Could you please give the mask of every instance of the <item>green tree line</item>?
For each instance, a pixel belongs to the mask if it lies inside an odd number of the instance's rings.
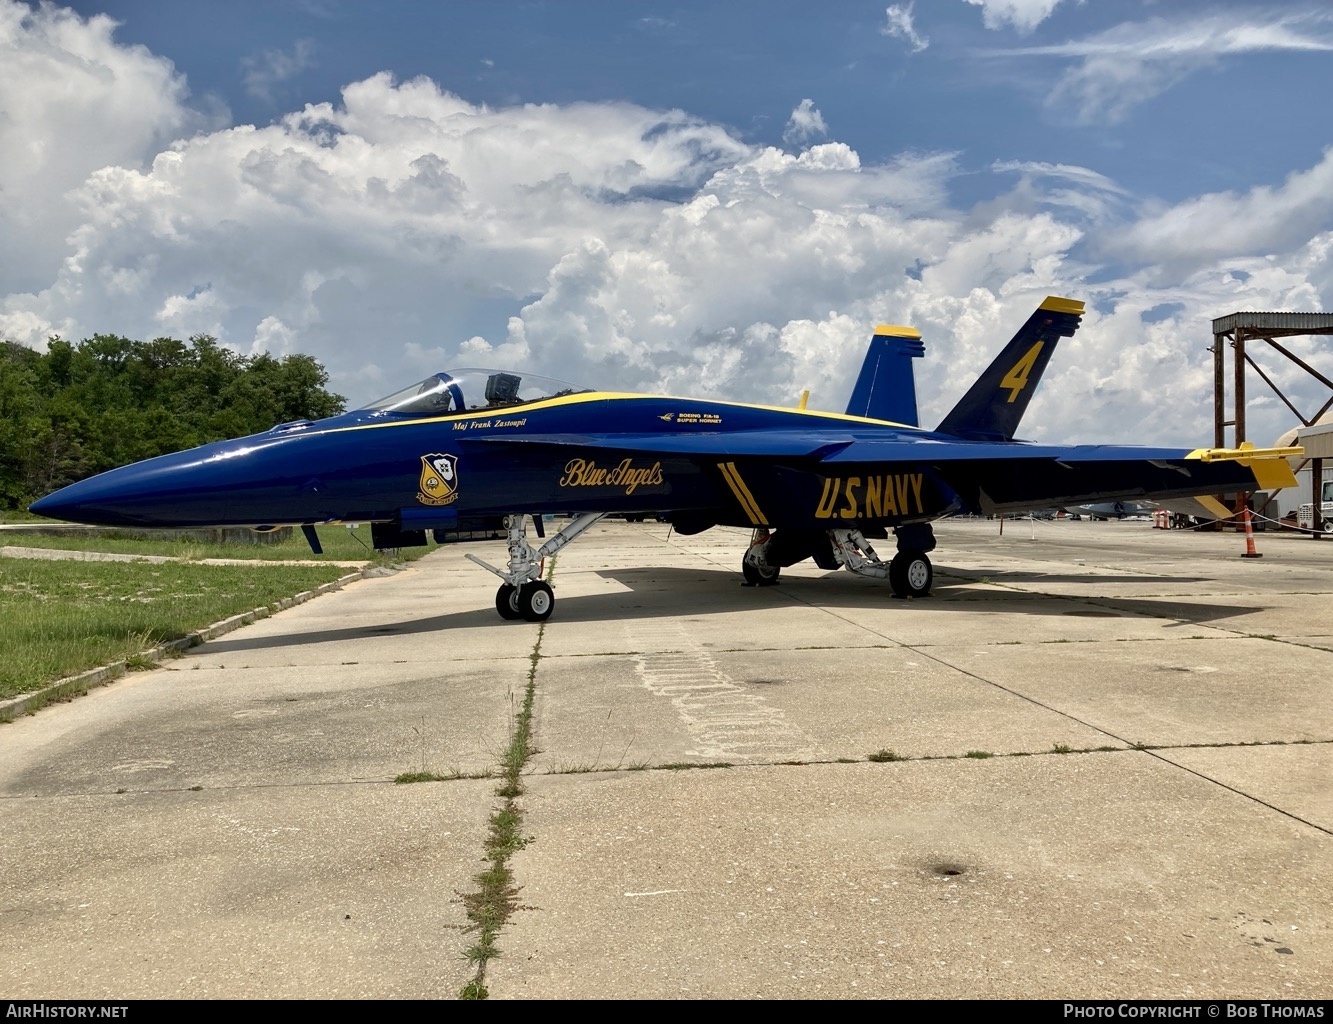
[[[242,355],[220,346],[214,338],[199,334],[186,343],[166,337],[143,343],[112,335],[97,335],[76,343],[52,337],[44,354],[10,341],[0,342],[0,509],[17,509],[61,486],[118,466],[217,440],[260,432],[282,422],[331,416],[344,410],[344,397],[325,391],[328,375],[321,364],[307,355]]]

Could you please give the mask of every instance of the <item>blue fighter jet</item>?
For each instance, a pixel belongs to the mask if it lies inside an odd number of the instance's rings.
[[[53,518],[103,525],[144,527],[299,526],[318,553],[317,525],[370,522],[376,548],[396,548],[461,538],[475,531],[504,531],[509,555],[504,569],[467,556],[501,578],[495,605],[503,619],[546,620],[555,606],[551,586],[540,578],[542,562],[607,514],[661,513],[680,533],[693,534],[721,524],[754,530],[740,568],[747,583],[763,586],[777,582],[781,569],[810,557],[821,567],[887,579],[898,596],[922,597],[932,590],[933,519],[955,513],[999,514],[1087,503],[1243,492],[1295,485],[1286,457],[1300,449],[1189,449],[1112,446],[1050,446],[1015,440],[1016,429],[1059,339],[1075,334],[1084,303],[1050,296],[934,431],[919,427],[912,360],[924,354],[919,332],[909,327],[877,327],[845,414],[705,400],[596,391],[526,373],[471,369],[443,372],[368,406],[324,420],[283,423],[264,433],[152,459],[74,483],[32,504],[31,511]],[[542,513],[573,513],[572,521],[547,539]],[[871,544],[893,532],[898,553],[884,562]],[[528,520],[541,544],[528,543]]]

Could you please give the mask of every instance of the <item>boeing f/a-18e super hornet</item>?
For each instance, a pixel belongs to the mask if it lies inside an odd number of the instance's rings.
[[[1055,446],[1016,441],[1014,433],[1059,339],[1075,334],[1083,303],[1050,296],[934,431],[919,428],[912,359],[925,354],[918,331],[908,327],[877,327],[845,414],[591,390],[518,372],[444,371],[369,406],[324,420],[284,423],[264,433],[148,460],[69,485],[30,506],[37,514],[79,522],[142,527],[299,526],[318,552],[318,524],[369,522],[378,549],[424,544],[429,530],[442,542],[479,530],[503,530],[509,558],[503,570],[469,556],[500,578],[496,608],[504,619],[545,620],[555,607],[552,589],[541,577],[541,562],[607,514],[661,512],[680,533],[693,534],[720,525],[754,529],[741,569],[750,584],[773,584],[782,568],[811,557],[819,566],[887,579],[898,596],[925,596],[932,587],[933,520],[953,513],[1002,513],[1085,503],[1228,493],[1294,485],[1284,449],[1199,450],[1110,446]],[[572,514],[567,526],[545,538],[542,513]],[[898,553],[884,562],[871,545],[893,532]],[[529,518],[541,545],[527,541]]]

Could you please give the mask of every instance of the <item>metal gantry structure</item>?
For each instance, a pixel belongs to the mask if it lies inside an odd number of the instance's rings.
[[[1234,446],[1239,447],[1247,440],[1245,415],[1247,368],[1253,369],[1290,410],[1303,427],[1312,427],[1333,405],[1333,380],[1311,366],[1275,339],[1302,336],[1333,336],[1333,314],[1294,312],[1237,312],[1213,320],[1214,398],[1215,446],[1225,448],[1225,428],[1234,427]],[[1312,417],[1304,415],[1246,350],[1246,343],[1261,340],[1328,388],[1329,397]],[[1321,495],[1324,458],[1333,458],[1333,444],[1321,436],[1307,451],[1306,463],[1311,467],[1313,501],[1317,513]],[[1229,420],[1226,415],[1226,395],[1225,350],[1228,346],[1234,350],[1233,412]],[[1312,535],[1317,539],[1322,535],[1317,529]]]

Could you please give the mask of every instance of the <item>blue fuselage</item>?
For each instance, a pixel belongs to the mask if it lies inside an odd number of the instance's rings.
[[[927,432],[856,417],[706,401],[590,392],[510,407],[429,417],[360,410],[313,423],[286,424],[267,432],[152,459],[75,483],[33,504],[34,513],[100,525],[181,527],[306,525],[330,522],[397,522],[414,529],[451,528],[462,518],[522,513],[567,512],[693,511],[722,524],[819,527],[865,522],[896,523],[934,518],[956,499],[920,464],[819,467],[816,450],[858,439],[931,438]],[[718,455],[706,460],[696,456],[701,440]]]

